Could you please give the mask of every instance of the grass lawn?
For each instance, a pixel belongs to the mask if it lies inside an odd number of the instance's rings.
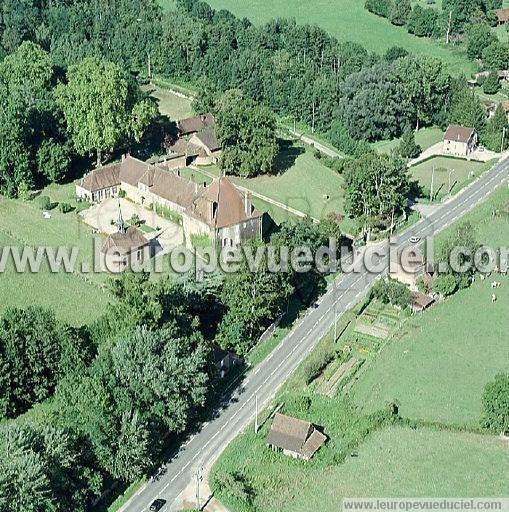
[[[418,130],[415,134],[415,139],[417,144],[424,150],[442,140],[443,136],[443,132],[440,128],[434,127],[429,127]],[[374,149],[381,153],[389,153],[398,146],[400,140],[398,137],[397,139],[385,140],[374,143],[372,145]]]
[[[311,4],[304,0],[282,0],[251,2],[240,2],[236,0],[209,0],[210,5],[217,9],[228,9],[240,18],[246,17],[256,24],[260,24],[279,17],[294,17],[298,23],[316,24],[342,41],[353,41],[361,44],[371,51],[381,53],[390,47],[395,45],[404,47],[412,53],[433,56],[442,59],[452,73],[457,74],[463,73],[468,77],[474,70],[474,64],[469,61],[464,53],[436,41],[424,38],[419,38],[409,34],[404,27],[396,27],[387,20],[370,13],[364,7],[364,2],[356,0],[314,0]],[[167,7],[171,7],[172,1],[162,0],[162,4]]]
[[[357,450],[358,457],[348,457],[340,464],[322,465],[318,459],[307,463],[289,459],[285,455],[273,454],[265,445],[261,433],[255,437],[252,431],[241,435],[231,446],[215,467],[215,471],[236,472],[244,477],[254,491],[255,496],[251,507],[244,507],[230,496],[220,494],[218,498],[233,510],[307,512],[314,509],[323,512],[336,512],[341,509],[342,499],[346,497],[383,497],[504,496],[507,491],[503,473],[508,474],[507,450],[502,441],[494,436],[485,436],[468,433],[457,433],[420,428],[416,430],[407,427],[393,426],[374,432]],[[343,438],[337,433],[322,450],[321,456],[334,449],[333,444]]]
[[[454,158],[442,157],[434,157],[409,168],[410,176],[420,184],[424,189],[424,195],[429,197],[431,186],[432,174],[434,168],[434,200],[439,200],[449,193],[449,175],[450,171],[450,185],[453,193],[457,192],[473,179],[492,166],[494,161],[483,163]]]
[[[315,218],[323,218],[330,212],[344,213],[343,180],[339,174],[321,164],[313,155],[312,150],[298,144],[294,144],[282,152],[282,160],[287,161],[282,165],[285,169],[276,175],[266,175],[248,179],[232,178],[234,182],[238,183],[254,191],[285,204]]]
[[[460,291],[443,303],[438,304],[422,314],[411,319],[405,324],[401,335],[384,349],[353,386],[353,400],[365,412],[376,411],[388,400],[399,399],[401,414],[406,417],[474,427],[478,425],[481,408],[480,400],[484,385],[499,371],[509,371],[509,361],[507,346],[507,320],[509,312],[509,277],[496,277],[502,286],[496,290],[497,302],[491,305],[491,294],[490,279],[485,281],[477,280],[471,288]],[[466,217],[476,228],[476,236],[478,240],[494,248],[506,245],[509,238],[509,213],[501,213],[493,218],[490,211],[509,207],[509,191],[504,187],[489,200]]]
[[[159,110],[162,114],[167,116],[172,120],[177,120],[192,116],[193,112],[191,106],[191,102],[187,99],[181,97],[166,89],[164,89],[155,85],[148,85],[143,87],[144,90],[150,92],[150,95],[157,100]]]
[[[106,278],[106,274],[80,274],[81,263],[85,262],[91,265],[93,256],[93,236],[90,228],[79,222],[75,213],[61,214],[57,207],[51,211],[51,219],[44,219],[36,201],[11,200],[0,196],[0,246],[64,246],[69,248],[74,245],[79,248],[78,268],[75,274],[59,273],[51,273],[47,265],[43,264],[40,273],[34,274],[28,272],[17,274],[12,263],[8,264],[5,272],[0,275],[0,309],[6,306],[25,307],[29,305],[39,305],[53,308],[58,317],[75,325],[86,323],[98,317],[111,297],[102,288]],[[53,185],[42,191],[54,201],[68,202],[76,206],[73,196],[74,186],[72,184],[63,186]]]

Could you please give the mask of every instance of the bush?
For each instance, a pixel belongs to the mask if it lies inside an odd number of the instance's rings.
[[[37,152],[37,164],[41,173],[47,177],[52,182],[62,182],[68,173],[70,165],[70,160],[66,146],[58,143],[51,139],[43,141]]]
[[[496,70],[492,70],[484,81],[483,86],[483,92],[486,94],[495,94],[499,91],[501,87]]]
[[[73,207],[68,203],[60,203],[59,205],[59,209],[61,213],[66,214],[72,211],[73,209]]]
[[[51,205],[52,205],[50,197],[46,196],[40,196],[38,199],[39,206],[41,210],[47,210],[51,209]]]
[[[433,283],[433,291],[445,297],[453,294],[457,290],[458,286],[457,280],[453,275],[449,274],[441,275],[436,277]]]
[[[482,411],[481,426],[497,433],[509,433],[509,374],[505,373],[500,373],[495,376],[495,380],[486,384],[482,398]]]
[[[118,193],[118,197],[121,198],[125,198],[126,196],[126,191],[122,189],[120,189]]]
[[[361,140],[356,140],[351,137],[346,127],[339,121],[334,121],[327,135],[328,140],[336,147],[345,153],[354,157],[359,157],[371,151],[371,147],[367,141]]]
[[[323,349],[312,354],[306,361],[303,366],[302,373],[303,371],[303,378],[306,385],[310,384],[314,380],[322,373],[325,368],[334,358],[334,354],[331,350]]]
[[[285,399],[284,406],[284,411],[286,414],[293,415],[307,412],[311,406],[311,400],[309,397],[300,395],[293,395]]]

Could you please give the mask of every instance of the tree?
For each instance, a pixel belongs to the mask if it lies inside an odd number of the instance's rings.
[[[47,139],[42,142],[37,152],[37,164],[39,171],[44,175],[52,182],[60,182],[65,179],[68,173],[70,165],[70,158],[68,154],[68,150],[66,146],[58,143],[51,139]]]
[[[496,70],[491,70],[489,74],[486,78],[483,83],[483,92],[486,94],[495,94],[499,91],[501,87]]]
[[[365,4],[365,8],[372,13],[382,17],[388,18],[392,7],[392,0],[366,0]]]
[[[408,17],[412,9],[411,5],[410,0],[393,0],[392,6],[389,11],[389,19],[392,24],[399,26],[405,25]]]
[[[480,134],[484,130],[486,123],[486,118],[484,110],[478,98],[473,91],[463,89],[457,93],[453,99],[449,117],[449,123],[458,124],[467,127],[474,127]]]
[[[484,391],[482,397],[482,411],[481,426],[494,432],[506,434],[509,430],[509,374],[505,373],[498,373],[495,377],[493,381],[489,382],[485,385]]]
[[[473,274],[475,269],[474,264],[474,255],[479,246],[475,236],[475,230],[469,221],[462,223],[455,227],[454,231],[445,239],[441,245],[437,255],[437,260],[444,268],[446,273],[454,276],[458,288],[466,288],[469,284],[468,277]],[[463,252],[457,255],[455,263],[456,269],[451,264],[451,256],[455,254],[456,248],[464,248]],[[465,271],[459,271],[463,266],[467,267]],[[446,281],[441,284],[449,283]]]
[[[421,148],[415,141],[415,134],[410,125],[407,125],[403,132],[402,138],[398,147],[398,151],[401,157],[407,159],[411,159],[417,157],[421,152]]]
[[[458,285],[457,281],[453,275],[449,274],[444,274],[436,277],[433,282],[433,291],[445,297],[453,294],[457,289]]]
[[[364,221],[363,231],[369,236],[371,229],[369,219],[376,219],[377,222],[387,226],[392,226],[398,215],[406,208],[406,196],[409,186],[409,181],[406,166],[402,160],[388,156],[371,153],[358,159],[355,165],[347,169],[345,173],[346,199],[346,206],[348,214],[353,217],[362,217]]]
[[[233,351],[240,355],[244,355],[253,345],[268,326],[282,311],[292,290],[288,282],[288,274],[281,272],[270,272],[267,266],[267,252],[264,251],[263,257],[257,269],[250,270],[246,257],[243,259],[240,269],[225,280],[222,296],[222,301],[226,309],[226,313],[221,322],[216,340],[224,349]],[[254,255],[257,248],[264,249],[261,244],[254,243],[247,246]]]
[[[70,510],[78,512],[85,512],[91,499],[99,495],[102,484],[101,474],[91,467],[82,446],[77,439],[64,429],[29,419],[22,421],[5,422],[0,428],[0,509],[4,512],[18,512],[22,510],[32,512],[66,512]]]
[[[393,47],[388,48],[384,54],[384,60],[389,61],[387,62],[392,62],[400,58],[405,57],[409,55],[409,53],[405,48],[398,46],[391,46]]]
[[[381,139],[387,139],[399,136],[403,128],[411,118],[414,107],[402,93],[398,77],[394,72],[394,66],[404,59],[398,59],[392,64],[385,62],[380,63],[370,68],[366,68],[349,76],[340,86],[339,114],[341,122],[347,127],[350,135],[356,139],[364,139],[370,141]]]
[[[485,48],[498,39],[487,24],[483,23],[477,23],[470,26],[467,33],[467,54],[470,59],[480,59]]]
[[[445,109],[446,101],[451,85],[450,77],[446,72],[442,62],[438,59],[426,56],[400,58],[394,65],[394,73],[397,78],[399,94],[403,101],[410,105],[412,119],[417,130],[421,124],[429,125],[433,123],[439,114]]]
[[[218,125],[217,134],[222,146],[222,152],[220,160],[220,166],[226,173],[249,177],[269,172],[273,169],[274,163],[279,149],[276,138],[276,120],[274,115],[267,107],[261,106],[252,100],[246,99],[241,91],[237,90],[226,91],[217,103],[216,110]]]
[[[386,304],[389,304],[403,308],[407,307],[410,301],[410,297],[411,297],[409,288],[404,284],[389,277],[387,278],[378,279],[373,286],[370,292],[371,298],[375,298]]]
[[[47,137],[61,138],[55,105],[51,93],[53,70],[49,55],[34,43],[24,42],[15,52],[7,56],[0,64],[0,91],[3,101],[0,111],[0,192],[10,196],[17,196],[20,190],[26,190],[41,181],[41,176],[34,164],[33,156],[38,150],[40,143]]]
[[[0,366],[3,370],[0,382],[0,417],[14,417],[30,408],[35,403],[44,400],[51,394],[55,386],[69,368],[66,362],[71,355],[71,351],[78,356],[76,362],[86,358],[80,337],[72,337],[69,331],[57,322],[53,313],[41,308],[30,307],[25,310],[8,307],[0,319]]]
[[[482,50],[482,59],[484,67],[488,69],[504,70],[508,68],[509,64],[509,50],[506,44],[496,40]]]
[[[496,109],[493,117],[488,121],[486,129],[481,136],[482,143],[489,149],[497,152],[505,150],[509,147],[509,143],[508,139],[509,135],[507,116],[501,104],[499,104]]]
[[[129,137],[139,140],[144,129],[152,119],[154,111],[141,96],[138,89],[132,83],[118,65],[107,61],[94,58],[87,58],[77,64],[71,65],[67,72],[67,83],[59,85],[56,89],[57,102],[62,110],[76,151],[82,156],[94,150],[97,155],[97,165],[101,164],[103,151],[112,149]]]
[[[407,28],[408,32],[419,37],[431,37],[436,31],[438,20],[438,14],[436,10],[431,8],[423,8],[417,4],[413,8],[407,19]]]

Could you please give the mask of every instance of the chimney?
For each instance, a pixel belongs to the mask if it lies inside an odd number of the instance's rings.
[[[250,217],[252,213],[252,206],[250,194],[247,191],[245,194],[244,200],[245,212],[248,217]]]

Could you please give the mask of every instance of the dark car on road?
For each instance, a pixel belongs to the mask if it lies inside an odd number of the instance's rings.
[[[160,511],[165,504],[166,504],[166,500],[162,499],[156,499],[150,506],[149,511],[152,512],[156,512]]]

